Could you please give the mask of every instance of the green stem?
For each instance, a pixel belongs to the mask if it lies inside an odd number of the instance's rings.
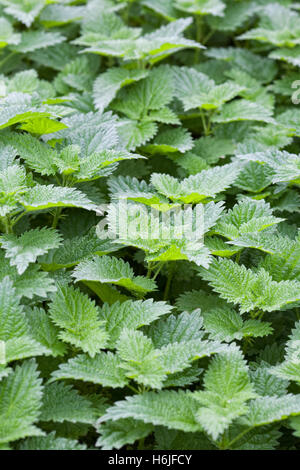
[[[145,60],[141,59],[140,58],[137,62],[137,68],[143,70],[147,69],[146,68],[146,64]]]
[[[162,261],[159,265],[157,270],[154,275],[152,279],[154,280],[156,279],[164,264]]]
[[[219,443],[218,445],[217,443],[217,447],[221,450],[225,450],[227,447],[226,432],[223,433],[225,434],[223,434]]]
[[[16,52],[12,52],[6,56],[1,62],[0,60],[0,68],[3,67],[4,64],[12,57],[18,53]]]
[[[151,277],[152,269],[153,269],[151,261],[150,263],[149,261],[147,273],[146,277],[149,278]]]
[[[130,1],[126,4],[128,5],[124,8],[122,16],[123,18],[124,23],[128,24],[130,13],[131,1]]]
[[[5,232],[6,234],[10,234],[14,232],[13,231],[11,221],[9,216],[7,216],[3,218],[3,222],[5,230]]]
[[[262,319],[264,315],[264,311],[259,310],[255,310],[251,312],[250,311],[250,315],[252,319],[257,319],[257,317],[260,321]]]
[[[168,274],[167,282],[166,283],[164,293],[163,300],[167,300],[169,296],[169,293],[173,277],[174,272],[172,271],[174,270],[170,270]]]
[[[196,40],[199,44],[201,42],[202,36],[202,30],[203,24],[201,15],[197,15],[196,18]],[[200,55],[200,49],[198,48],[195,49],[195,55],[194,62],[196,65],[199,61]]]
[[[28,213],[25,211],[22,212],[22,213],[17,216],[17,217],[12,220],[12,227],[17,224],[22,217]]]
[[[52,228],[57,228],[58,223],[61,215],[62,209],[63,208],[58,208],[57,210],[56,208],[54,215],[52,224]]]
[[[243,340],[242,345],[242,349],[245,357],[248,352],[248,347],[251,346],[252,343],[250,338],[245,337]]]
[[[262,310],[259,314],[258,319],[261,320],[262,320],[263,317],[265,312],[263,311]]]
[[[145,444],[144,446],[145,438],[143,438],[139,440],[138,445],[138,450],[144,450]]]
[[[216,31],[212,30],[202,39],[202,44],[205,45],[214,33]]]
[[[250,427],[246,429],[237,436],[231,441],[227,444],[226,448],[229,449],[234,443],[238,441],[245,435],[253,429],[253,425],[252,427]]]
[[[243,250],[241,250],[237,253],[235,261],[238,265],[239,264],[241,255],[241,251]]]
[[[129,384],[127,384],[127,387],[134,392],[134,393],[139,394],[139,391],[134,387]]]
[[[205,116],[203,111],[204,110],[200,109],[200,113],[203,129],[204,130],[204,134],[207,136],[209,132],[208,129]]]

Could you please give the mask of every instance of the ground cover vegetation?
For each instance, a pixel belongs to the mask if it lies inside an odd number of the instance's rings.
[[[238,450],[300,449],[300,155],[300,92],[300,3],[287,0],[128,0],[0,0],[0,449],[34,450],[135,449],[185,450],[227,449]],[[182,208],[190,217],[182,227]],[[190,236],[200,220],[200,232]],[[124,232],[124,227],[134,226],[137,231]],[[105,237],[105,223],[113,236]],[[156,214],[150,227],[149,215]]]

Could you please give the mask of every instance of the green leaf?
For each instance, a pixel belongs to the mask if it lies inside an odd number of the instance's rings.
[[[0,172],[0,195],[1,199],[0,214],[2,217],[6,215],[10,212],[16,207],[17,197],[21,194],[25,193],[27,189],[26,186],[26,173],[24,168],[18,165],[14,164],[14,165],[9,166]]]
[[[46,117],[42,117],[40,118],[32,119],[31,121],[23,123],[20,127],[21,129],[33,134],[37,134],[44,135],[54,133],[62,129],[66,128],[66,125],[58,121],[53,120]]]
[[[198,203],[210,197],[214,197],[218,193],[229,187],[237,177],[241,169],[240,165],[232,164],[226,165],[205,170],[195,175],[192,175],[182,180],[181,182],[169,175],[160,173],[153,173],[151,177],[151,182],[158,192],[174,201],[180,201],[186,204],[194,203]]]
[[[108,182],[111,199],[115,200],[126,199],[131,200],[145,204],[150,206],[154,205],[156,209],[163,211],[165,210],[167,211],[171,209],[174,205],[169,203],[167,199],[155,192],[154,188],[147,183],[143,180],[139,181],[137,178],[128,176],[119,176],[117,177],[111,177]]]
[[[73,287],[62,287],[57,290],[50,305],[49,313],[54,323],[62,329],[59,334],[59,338],[66,342],[76,346],[88,353],[92,358],[101,349],[105,348],[107,341],[107,335],[103,326],[103,322],[99,320],[99,309],[89,297]]]
[[[154,430],[152,425],[137,421],[131,418],[121,419],[115,422],[113,421],[108,421],[105,423],[99,425],[97,430],[101,434],[97,441],[97,446],[101,447],[102,450],[120,449],[127,444],[133,444],[137,440],[142,439],[146,437]]]
[[[183,67],[181,68],[176,68],[174,74],[174,79],[176,94],[179,100],[181,100],[184,106],[184,110],[187,111],[194,108],[202,108],[207,110],[221,107],[225,102],[229,101],[238,95],[244,88],[232,82],[227,82],[220,85],[216,85],[215,82],[206,75],[191,68]]]
[[[124,119],[120,119],[118,125],[118,132],[122,143],[125,148],[130,151],[134,151],[138,147],[143,145],[155,136],[158,130],[157,126],[155,122],[148,121],[144,121],[140,122],[136,120]]]
[[[295,281],[282,281],[278,282],[274,281],[268,273],[262,268],[256,272],[253,271],[228,259],[219,259],[212,262],[209,269],[205,271],[203,268],[198,268],[203,279],[207,280],[214,290],[219,293],[221,297],[235,304],[239,304],[241,313],[253,311],[270,311],[279,310],[283,307],[299,300],[299,282]]]
[[[164,107],[170,103],[173,97],[174,93],[172,78],[170,77],[171,73],[171,70],[169,66],[161,66],[152,70],[147,77],[135,84],[123,90],[119,93],[118,97],[112,104],[113,109],[124,114],[131,119],[141,119],[151,110],[158,110]]]
[[[97,179],[103,176],[107,176],[111,173],[116,169],[116,163],[125,160],[146,158],[142,156],[137,154],[133,154],[126,151],[114,150],[106,150],[101,152],[92,154],[88,157],[79,160],[78,164],[80,169],[74,171],[73,175],[79,183],[80,182]],[[61,172],[65,173],[68,171],[73,171],[73,169],[68,169],[68,168]],[[57,164],[59,164],[57,159]]]
[[[162,450],[176,450],[179,448],[183,450],[214,450],[216,449],[203,432],[187,432],[171,430],[164,427],[156,427],[155,432],[156,448]]]
[[[251,377],[251,381],[253,382],[256,392],[261,396],[282,396],[286,394],[289,383],[288,381],[274,376],[271,371],[268,363],[262,361],[258,367],[254,366],[256,368],[250,373]]]
[[[2,129],[18,123],[28,122],[30,120],[42,117],[47,117],[56,116],[50,108],[40,104],[31,96],[27,94],[14,92],[9,94],[6,98],[0,101],[0,109],[1,113],[0,124],[0,129]]]
[[[3,135],[3,141],[13,147],[30,168],[44,175],[51,175],[55,174],[55,166],[53,162],[55,155],[55,151],[51,147],[32,136],[27,134],[7,133]]]
[[[179,315],[170,315],[165,319],[161,319],[150,326],[147,330],[147,334],[152,340],[156,348],[161,348],[174,343],[176,344],[183,343],[195,340],[199,340],[203,337],[204,333],[202,329],[203,323],[203,319],[200,314],[200,309],[192,311],[191,313],[184,312]]]
[[[4,343],[5,351],[5,360],[7,363],[18,360],[30,357],[45,355],[51,354],[51,351],[33,338],[28,335],[22,335],[24,336],[9,339]]]
[[[242,27],[248,20],[248,19],[254,15],[257,9],[257,4],[250,2],[240,2],[230,1],[226,3],[226,8],[224,12],[224,16],[219,17],[213,16],[208,16],[208,22],[211,28],[221,31],[232,32]]]
[[[214,310],[209,311],[204,314],[204,327],[206,331],[210,333],[210,337],[217,340],[222,341],[230,342],[234,340],[239,340],[245,337],[262,337],[271,334],[273,330],[270,323],[252,319],[244,321],[242,320],[241,316],[232,309],[228,308],[224,309],[219,308]]]
[[[169,344],[161,348],[161,360],[164,370],[173,374],[181,371],[189,367],[193,361],[200,359],[204,357],[208,357],[214,354],[222,352],[226,347],[218,342],[217,342],[196,339],[188,341]]]
[[[195,310],[200,308],[202,313],[216,308],[228,306],[228,304],[218,296],[213,294],[208,293],[203,290],[191,290],[193,291],[188,291],[180,295],[176,301],[176,307],[181,311],[186,311],[191,313]],[[201,321],[203,322],[203,318]]]
[[[88,210],[92,210],[96,211],[96,205],[89,200],[81,191],[72,188],[55,186],[51,184],[49,185],[37,185],[29,189],[23,197],[19,198],[20,202],[28,212],[54,208],[55,207],[80,207]]]
[[[160,132],[158,134],[155,138],[154,141],[148,144],[143,149],[148,153],[152,154],[171,153],[177,152],[184,153],[189,150],[193,147],[193,143],[192,138],[189,132],[182,128],[177,128],[173,129],[167,129]]]
[[[292,330],[292,334],[290,335],[289,340],[286,344],[285,353],[285,359],[282,363],[270,368],[269,372],[279,378],[281,379],[297,381],[299,384],[300,380],[300,363],[299,359],[300,355],[300,323],[296,322],[295,329]]]
[[[150,338],[146,337],[141,331],[132,330],[128,328],[124,328],[121,333],[116,346],[118,355],[119,355],[123,362],[120,367],[124,370],[127,377],[133,379],[138,383],[148,387],[160,389],[166,377],[166,372],[164,367],[160,360],[160,351],[154,349],[154,346]]]
[[[107,409],[105,415],[99,419],[99,423],[109,420],[115,421],[126,418],[133,418],[136,420],[157,425],[163,425],[170,429],[175,429],[182,430],[186,432],[195,432],[199,430],[200,426],[195,419],[195,414],[197,410],[197,403],[191,392],[177,391],[160,391],[159,393],[155,392],[148,392],[130,397],[127,397],[126,400],[115,402],[114,406]]]
[[[91,25],[87,24],[82,36],[75,40],[74,43],[85,46],[84,52],[89,52],[99,54],[106,56],[123,57],[129,60],[144,60],[154,63],[179,50],[187,48],[202,48],[202,45],[194,41],[185,38],[182,33],[192,22],[192,18],[182,18],[167,25],[164,25],[150,33],[140,36],[141,32],[139,28],[130,28],[124,25],[121,20],[114,15],[102,12],[95,28],[94,24],[90,30]]]
[[[119,246],[115,243],[113,243],[109,240],[99,238],[94,230],[91,230],[88,234],[68,239],[70,238],[65,239],[58,249],[52,250],[45,255],[39,258],[39,262],[45,271],[54,271],[63,268],[68,268],[76,265],[85,259],[93,255],[102,255],[119,250]]]
[[[43,396],[43,404],[41,409],[40,420],[46,422],[51,421],[60,423],[66,421],[74,423],[82,423],[93,424],[97,418],[97,414],[90,401],[86,398],[80,395],[72,386],[59,382],[55,382],[45,386]]]
[[[241,156],[242,159],[250,161],[255,161],[264,164],[268,165],[272,170],[272,183],[286,182],[290,182],[296,184],[300,181],[300,175],[299,164],[300,160],[298,155],[289,153],[285,151],[275,150],[267,150],[264,152],[258,152],[250,154],[246,154]]]
[[[277,67],[274,61],[271,60],[254,53],[248,49],[235,47],[219,47],[217,48],[210,48],[205,51],[205,56],[228,62],[249,74],[254,78],[259,80],[262,83],[270,83],[277,73]]]
[[[1,419],[0,436],[0,444],[31,436],[38,436],[42,434],[42,431],[36,427],[34,423],[38,420],[40,412],[42,393],[42,388],[41,383],[35,362],[30,360],[15,368],[14,372],[10,373],[8,377],[3,379],[0,384],[0,415]]]
[[[2,48],[6,46],[7,45],[12,45],[17,44],[20,40],[20,34],[14,32],[13,28],[11,24],[8,20],[4,18],[0,18],[0,32],[1,30],[0,37],[0,48]]]
[[[144,301],[139,300],[137,301],[128,300],[122,303],[118,302],[111,304],[113,305],[104,304],[101,309],[100,318],[106,320],[105,328],[109,335],[109,344],[113,347],[118,339],[123,328],[138,329],[155,321],[167,314],[172,310],[172,307],[165,302],[154,302],[153,299],[148,299]]]
[[[101,257],[95,257],[91,260],[81,262],[74,270],[73,275],[76,281],[94,281],[96,282],[116,284],[134,292],[142,294],[156,289],[156,285],[154,281],[141,276],[135,276],[132,269],[129,264],[123,261],[122,259],[112,258],[108,256],[103,256]]]
[[[243,199],[225,214],[221,218],[214,229],[216,233],[225,237],[231,240],[253,233],[259,233],[274,225],[283,221],[285,219],[278,218],[272,215],[272,210],[269,204],[262,200],[252,200],[248,198]]]
[[[172,21],[178,18],[178,13],[174,7],[173,2],[173,0],[165,0],[163,3],[158,0],[142,0],[141,3],[144,7],[145,6],[159,15],[160,15],[164,18],[170,21]]]
[[[48,277],[47,273],[40,271],[38,264],[30,265],[22,275],[18,274],[17,270],[14,266],[10,266],[9,261],[4,256],[4,250],[0,250],[0,281],[8,275],[13,282],[13,285],[16,290],[16,295],[19,297],[26,297],[31,299],[36,295],[42,297],[47,297],[47,294],[56,290],[53,280]]]
[[[101,352],[93,358],[83,354],[71,359],[67,363],[59,365],[59,369],[52,373],[52,380],[70,379],[75,380],[80,380],[97,384],[107,387],[115,388],[124,387],[128,381],[124,371],[120,368],[121,362],[120,358],[116,354]]]
[[[257,28],[250,30],[238,37],[238,39],[246,40],[251,39],[255,39],[259,41],[266,42],[274,45],[281,46],[293,47],[298,44],[299,44],[298,33],[300,26],[300,20],[297,13],[279,4],[274,5],[272,3],[265,6],[260,12],[261,17]]]
[[[279,257],[287,260],[299,256],[299,245],[298,241],[291,240],[288,236],[281,236],[276,233],[263,232],[244,234],[230,242],[231,243],[237,246],[254,248],[270,254],[279,256]]]
[[[229,438],[231,442],[230,449],[235,450],[274,450],[278,447],[280,438],[282,434],[277,428],[273,428],[269,426],[264,426],[257,428],[250,429],[244,426],[239,425],[235,424],[228,432]]]
[[[66,38],[57,32],[47,32],[42,30],[26,31],[21,33],[21,39],[16,46],[13,46],[14,51],[21,53],[25,53],[32,52],[36,50],[44,48],[62,43]]]
[[[193,396],[199,402],[201,406],[196,415],[197,419],[209,435],[215,440],[224,432],[235,419],[247,412],[247,401],[256,396],[248,374],[248,369],[241,353],[234,345],[230,350],[214,357],[204,377],[204,390],[194,392]]]
[[[220,0],[175,0],[175,7],[180,10],[192,14],[205,15],[209,15],[209,14],[218,16],[222,16],[225,8],[225,4]]]
[[[0,338],[5,341],[14,337],[20,337],[27,333],[27,325],[24,313],[23,308],[20,304],[20,300],[18,296],[16,296],[16,291],[11,280],[7,275],[0,281],[0,313],[1,317],[0,328]]]
[[[272,182],[273,173],[270,167],[261,165],[258,163],[251,161],[245,166],[235,182],[235,186],[245,191],[253,193],[259,193],[269,186]]]
[[[35,19],[39,14],[46,4],[46,0],[31,0],[27,2],[23,2],[20,0],[1,0],[1,4],[5,7],[4,9],[5,13],[12,16],[26,25],[24,26],[30,27]]]
[[[18,450],[30,450],[28,451],[35,450],[86,450],[86,444],[79,444],[78,441],[72,439],[61,437],[57,437],[54,431],[44,436],[28,438],[21,443]]]
[[[96,113],[91,112],[87,113],[76,113],[69,117],[63,119],[63,123],[68,127],[60,131],[55,134],[55,138],[64,139],[67,145],[78,145],[81,150],[81,157],[88,157],[94,153],[99,153],[116,147],[118,143],[118,137],[116,125],[116,117],[109,113],[102,114],[98,112]]]
[[[0,242],[6,253],[6,257],[10,259],[11,266],[16,266],[19,274],[21,274],[26,270],[30,263],[34,263],[36,261],[37,257],[46,253],[51,249],[56,248],[60,245],[61,238],[56,230],[45,228],[39,229],[34,229],[23,233],[20,237],[11,234],[0,236]]]
[[[289,48],[284,48],[276,49],[269,54],[269,57],[272,59],[280,60],[292,65],[298,67],[300,66],[300,61],[299,57],[300,47],[296,46],[297,47]]]
[[[280,397],[274,397],[266,396],[252,401],[249,405],[249,411],[247,415],[243,420],[247,425],[252,427],[261,426],[284,420],[291,416],[295,416],[300,414],[300,396],[298,395],[287,394]]]
[[[45,7],[39,17],[40,22],[47,27],[53,27],[71,23],[82,19],[85,11],[84,7],[80,6],[75,6],[61,5],[57,4],[53,5],[50,4]]]
[[[93,98],[96,109],[100,111],[104,110],[116,96],[119,90],[125,86],[131,85],[132,83],[137,82],[147,77],[148,72],[144,70],[133,70],[122,68],[112,68],[98,76],[94,83],[93,88]]]
[[[269,123],[273,123],[275,122],[272,116],[272,112],[269,108],[265,108],[264,106],[251,101],[240,99],[242,100],[234,100],[233,102],[226,104],[221,108],[220,112],[212,117],[212,121],[218,123],[226,123],[238,121],[260,121]]]
[[[65,354],[67,348],[58,338],[59,329],[52,323],[50,319],[48,314],[42,309],[36,307],[33,309],[26,309],[26,319],[29,326],[30,332],[34,339],[49,350],[51,351],[51,355],[56,356],[61,356]]]

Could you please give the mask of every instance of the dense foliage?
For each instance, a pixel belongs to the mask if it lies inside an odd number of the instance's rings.
[[[300,201],[299,111],[300,4],[289,0],[58,0],[0,0],[0,443],[0,449],[115,449],[300,449]],[[201,219],[202,235],[195,239],[180,234],[179,210],[187,204],[192,227]],[[124,234],[123,227],[138,219],[143,232]],[[155,211],[155,237],[141,236],[149,233],[149,213]],[[104,238],[105,224],[114,229],[118,225],[113,237]],[[127,202],[118,217],[116,210],[122,200]],[[163,216],[172,214],[170,227]]]

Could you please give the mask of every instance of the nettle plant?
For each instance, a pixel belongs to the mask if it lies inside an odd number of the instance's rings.
[[[300,449],[300,421],[300,159],[299,155],[300,111],[293,103],[294,83],[298,78],[300,25],[299,6],[294,1],[244,0],[94,0],[88,1],[0,0],[0,448],[25,450],[144,449],[179,450],[256,449]]]

